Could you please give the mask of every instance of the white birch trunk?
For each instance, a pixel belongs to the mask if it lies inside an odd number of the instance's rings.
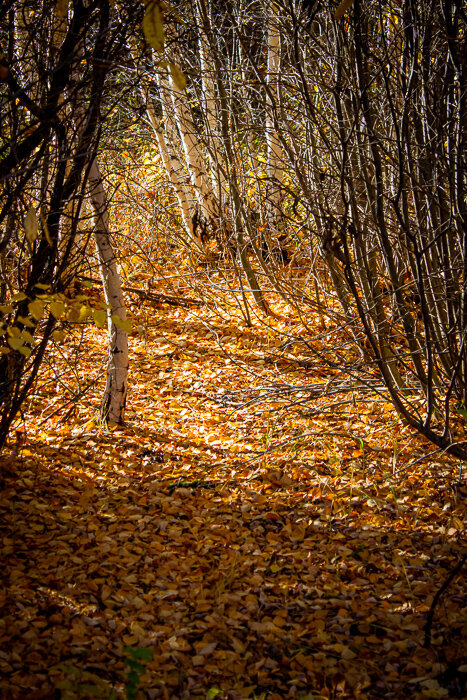
[[[266,121],[265,125],[267,153],[267,207],[269,223],[275,228],[278,218],[280,218],[281,208],[283,176],[283,161],[280,141],[275,129],[273,114],[275,107],[274,101],[278,96],[278,80],[280,65],[280,36],[278,28],[274,25],[274,18],[271,12],[268,37],[267,81],[269,88],[270,95],[266,99]]]
[[[175,118],[181,138],[190,179],[196,194],[202,215],[214,232],[219,228],[220,209],[218,200],[214,192],[203,162],[204,157],[200,150],[199,144],[189,110],[186,104],[187,98],[185,91],[180,89],[170,77],[170,87]]]
[[[124,413],[128,384],[128,332],[112,321],[112,315],[116,315],[122,321],[126,321],[126,311],[120,277],[110,238],[108,203],[96,159],[94,159],[89,172],[90,195],[95,217],[94,236],[98,253],[99,263],[105,298],[108,307],[107,312],[109,338],[108,343],[108,362],[106,374],[106,383],[101,406],[101,414],[110,424],[121,424],[124,419]]]
[[[192,212],[190,212],[190,196],[183,175],[183,166],[178,156],[172,147],[168,145],[164,131],[154,109],[151,96],[147,90],[143,88],[143,96],[145,101],[147,113],[157,141],[160,155],[166,171],[168,175],[178,203],[184,227],[190,239],[202,250],[204,245],[201,240],[196,234],[194,230]]]

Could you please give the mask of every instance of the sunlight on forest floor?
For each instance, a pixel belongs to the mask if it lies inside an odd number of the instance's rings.
[[[297,345],[281,354],[265,324],[247,328],[237,316],[223,316],[206,307],[188,309],[137,302],[134,319],[142,328],[131,337],[131,382],[126,426],[109,430],[98,421],[106,343],[105,332],[89,327],[74,365],[73,341],[63,342],[16,430],[4,457],[7,468],[1,505],[3,562],[8,561],[9,580],[2,593],[1,698],[52,698],[125,697],[127,647],[149,647],[154,655],[139,677],[141,698],[460,698],[467,674],[463,644],[467,627],[465,587],[459,575],[434,613],[429,650],[423,647],[428,613],[433,597],[461,556],[466,494],[458,482],[458,465],[452,457],[426,457],[434,449],[401,424],[388,402],[348,388],[337,394],[321,391],[339,373],[315,362],[295,372],[293,360],[302,359]],[[300,333],[299,322],[284,307],[270,325],[283,332]],[[275,387],[260,404],[253,400]],[[63,406],[66,390],[71,401]]]

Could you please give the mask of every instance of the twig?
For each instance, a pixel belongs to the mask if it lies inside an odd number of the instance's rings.
[[[467,554],[464,554],[461,559],[452,570],[440,588],[439,588],[434,597],[432,603],[428,612],[427,619],[424,630],[425,631],[424,648],[429,648],[431,641],[431,630],[435,611],[441,597],[457,574],[460,572],[467,558]]]
[[[241,463],[244,464],[248,464],[281,448],[287,445],[297,442],[303,438],[308,437],[321,437],[326,436],[335,437],[342,437],[349,438],[358,443],[363,450],[378,451],[359,436],[351,433],[339,431],[312,431],[296,435],[286,440],[280,442],[265,450],[258,453],[251,458]]]
[[[152,292],[133,287],[124,286],[122,289],[127,292],[136,294],[143,298],[156,302],[167,303],[174,306],[189,306],[194,305],[199,306],[205,304],[202,300],[163,294],[158,292]],[[79,275],[79,279],[99,285],[101,284],[97,279],[89,277],[83,275]]]
[[[172,296],[161,293],[150,292],[140,289],[132,287],[128,287],[122,287],[123,291],[137,294],[142,298],[157,302],[166,303],[173,306],[198,306],[203,305],[204,302],[198,299],[193,299],[184,297]]]

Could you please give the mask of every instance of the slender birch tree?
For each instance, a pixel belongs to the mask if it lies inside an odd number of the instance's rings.
[[[94,235],[107,310],[108,338],[108,361],[106,371],[106,381],[101,406],[101,417],[111,424],[120,424],[124,422],[124,414],[128,385],[128,370],[129,366],[128,345],[128,326],[125,303],[120,276],[115,255],[112,244],[109,220],[108,202],[103,184],[102,176],[95,157],[90,165],[88,177],[89,187],[89,194],[94,212]]]

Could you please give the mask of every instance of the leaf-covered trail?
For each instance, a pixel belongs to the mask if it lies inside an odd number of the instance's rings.
[[[125,697],[125,647],[149,647],[154,655],[140,681],[140,698],[447,698],[464,697],[467,674],[465,644],[467,625],[465,582],[461,572],[434,613],[430,649],[423,648],[424,630],[431,601],[464,551],[465,487],[458,484],[458,468],[448,459],[417,461],[432,449],[399,424],[387,403],[348,390],[319,397],[316,388],[332,384],[334,374],[316,362],[291,374],[293,356],[300,358],[300,347],[277,348],[285,340],[263,326],[245,328],[237,317],[227,321],[205,308],[194,311],[164,305],[156,310],[140,306],[137,312],[143,335],[131,338],[133,380],[126,428],[107,430],[94,423],[92,409],[99,405],[99,384],[87,392],[75,412],[63,421],[67,408],[52,415],[56,376],[72,385],[59,361],[49,369],[50,381],[30,406],[26,432],[19,428],[2,460],[6,467],[1,504],[3,578],[0,648],[0,694],[2,698],[55,698]],[[105,337],[89,328],[85,355],[80,354],[80,373],[98,375]],[[260,404],[251,401],[269,384],[284,389]],[[275,321],[277,331],[300,330],[285,317]],[[283,411],[284,400],[298,404]]]

